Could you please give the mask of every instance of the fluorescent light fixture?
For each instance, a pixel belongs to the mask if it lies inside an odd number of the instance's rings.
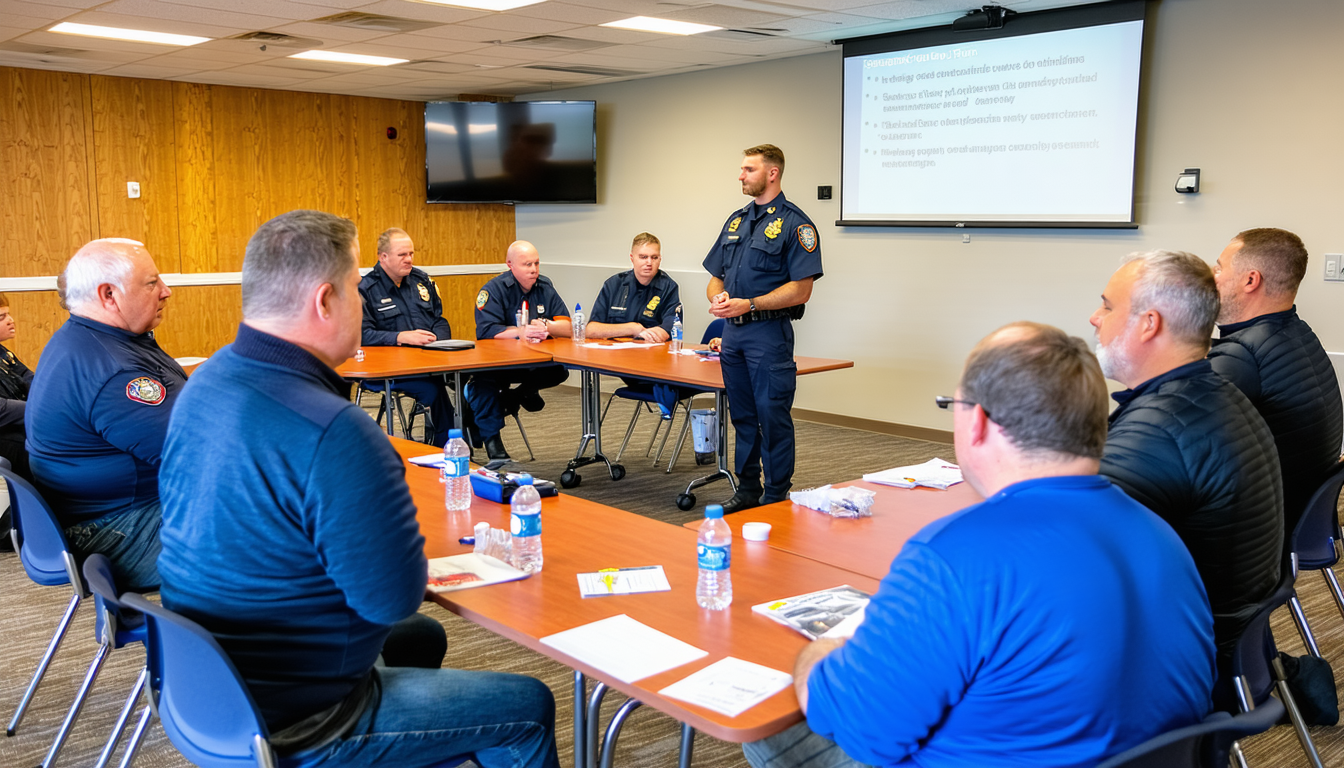
[[[544,0],[415,0],[421,2],[479,10],[494,11],[505,11],[540,3]]]
[[[375,66],[386,66],[409,62],[405,59],[337,52],[321,50],[311,50],[305,52],[291,55],[290,58],[346,63]]]
[[[188,46],[210,41],[212,38],[100,26],[66,22],[51,27],[48,31],[60,33],[94,37],[169,45]]]
[[[641,16],[637,16],[622,20],[605,23],[600,26],[668,34],[683,35],[690,35],[719,30],[724,28],[716,26]]]

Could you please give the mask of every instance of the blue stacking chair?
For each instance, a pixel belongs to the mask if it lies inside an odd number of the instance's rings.
[[[1215,712],[1202,723],[1172,730],[1159,735],[1103,762],[1096,768],[1227,768],[1231,754],[1238,751],[1236,741],[1244,737],[1265,732],[1275,724],[1285,711],[1282,704],[1270,696],[1263,705],[1249,712],[1233,716],[1225,712]]]
[[[1292,573],[1295,579],[1300,570],[1319,570],[1327,583],[1339,611],[1344,617],[1344,596],[1332,567],[1340,560],[1339,547],[1341,531],[1338,515],[1338,502],[1344,483],[1344,461],[1336,465],[1310,499],[1292,534],[1289,544]],[[1309,651],[1316,657],[1321,655],[1295,591],[1289,601],[1292,613]]]
[[[8,469],[0,469],[0,475],[7,484],[12,510],[11,538],[27,574],[34,583],[45,586],[70,585],[73,594],[50,642],[40,661],[31,681],[7,727],[8,737],[15,734],[81,602],[88,594],[80,574],[77,562],[51,509],[32,485]],[[49,762],[68,733],[73,718],[68,716],[48,757]],[[72,710],[76,714],[87,691],[82,689]]]
[[[1283,577],[1271,595],[1260,603],[1234,648],[1232,662],[1233,683],[1241,713],[1251,712],[1264,705],[1277,693],[1311,766],[1322,768],[1322,763],[1308,732],[1304,721],[1287,685],[1283,668],[1277,656],[1277,649],[1270,626],[1270,617],[1274,610],[1288,602],[1294,594],[1294,578],[1291,569],[1286,569]]]
[[[619,398],[636,402],[636,406],[615,461],[619,462],[637,425],[638,420],[642,413],[651,410],[656,401],[652,393],[628,386],[619,387],[610,397],[602,415],[602,422],[614,399]],[[683,385],[678,386],[685,392],[690,392],[690,396],[679,401],[678,405],[683,407],[686,417],[681,434],[667,469],[670,473],[677,460],[687,431],[690,425],[691,402],[695,395],[709,392],[712,390],[703,390]],[[659,463],[666,447],[666,443],[672,431],[672,422],[676,414],[674,412],[657,423],[646,452],[646,457],[652,450],[653,443],[657,440],[664,421],[668,421],[668,428],[654,462],[655,466]],[[700,344],[707,344],[711,339],[722,336],[725,320],[720,318],[712,321],[702,336]]]
[[[246,686],[229,657],[208,631],[191,621],[133,592],[122,595],[121,605],[144,614],[147,626],[146,661],[150,706],[142,716],[132,743],[137,743],[152,712],[158,716],[171,742],[189,761],[202,768],[276,767],[276,757],[270,746],[268,729]]]
[[[95,631],[101,646],[90,672],[90,680],[111,650],[133,643],[144,644],[148,631],[143,615],[126,607],[121,603],[109,560],[103,554],[92,554],[84,561],[83,572],[86,583],[94,595],[97,614]],[[103,768],[108,764],[123,731],[144,689],[148,670],[142,670],[127,700],[108,740],[94,767]],[[138,741],[127,748],[121,766],[130,766]]]

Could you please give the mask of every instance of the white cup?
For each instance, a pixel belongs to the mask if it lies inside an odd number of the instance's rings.
[[[742,524],[742,535],[744,539],[751,541],[768,541],[771,530],[771,524],[762,522],[750,522]]]

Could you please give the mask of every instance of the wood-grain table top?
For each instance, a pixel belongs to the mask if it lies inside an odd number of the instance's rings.
[[[768,543],[771,547],[880,580],[888,573],[892,561],[908,539],[929,523],[983,500],[965,481],[944,491],[926,488],[902,489],[860,481],[836,483],[836,487],[856,486],[877,492],[870,518],[837,518],[787,501],[766,505],[725,516],[736,537],[740,537],[742,524],[749,522],[764,522],[772,525]],[[696,528],[700,522],[692,520],[683,527]]]
[[[734,540],[732,576],[734,603],[723,613],[700,609],[695,602],[697,532],[563,494],[542,500],[544,571],[525,580],[431,596],[444,607],[498,634],[563,663],[712,736],[734,742],[751,741],[776,733],[803,719],[791,687],[734,718],[659,695],[658,690],[730,655],[790,673],[798,651],[808,642],[802,635],[750,610],[753,604],[846,584],[872,593],[878,581],[760,543]],[[633,683],[623,683],[540,643],[540,638],[621,613],[708,652],[706,658]],[[432,558],[470,551],[457,540],[472,533],[474,524],[483,520],[496,528],[508,527],[509,507],[474,497],[470,511],[446,512],[437,470],[407,464],[407,479],[418,507],[421,530],[427,540],[425,553]],[[575,574],[605,568],[662,564],[672,588],[669,592],[582,599]],[[403,458],[427,454],[424,446],[395,438],[391,440]]]
[[[545,364],[550,361],[550,355],[538,349],[538,345],[511,339],[476,340],[474,349],[458,350],[435,350],[409,346],[361,346],[366,358],[360,363],[351,358],[336,368],[337,374],[348,379],[383,379],[401,376],[426,375],[456,371],[462,371]]]
[[[605,374],[641,377],[665,382],[691,385],[709,389],[723,389],[722,369],[718,360],[705,360],[700,355],[668,354],[665,343],[645,348],[623,349],[602,349],[610,343],[599,342],[595,345],[579,345],[568,339],[548,339],[535,345],[542,351],[549,353],[554,361],[568,366],[598,371]],[[795,357],[800,375],[853,367],[853,361],[836,359],[807,357]],[[703,349],[705,345],[687,345],[687,349]]]

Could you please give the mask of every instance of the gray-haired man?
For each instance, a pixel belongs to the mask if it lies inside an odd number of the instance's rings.
[[[1207,263],[1187,252],[1157,251],[1135,255],[1112,276],[1102,295],[1102,305],[1090,318],[1096,331],[1099,360],[1104,374],[1130,388],[1112,396],[1120,405],[1113,411],[1100,471],[1133,497],[1169,522],[1188,546],[1203,579],[1214,614],[1220,677],[1216,703],[1228,704],[1230,652],[1256,605],[1272,591],[1279,580],[1283,531],[1283,497],[1278,458],[1268,426],[1245,395],[1213,370],[1205,356],[1220,303],[1214,277]]]

